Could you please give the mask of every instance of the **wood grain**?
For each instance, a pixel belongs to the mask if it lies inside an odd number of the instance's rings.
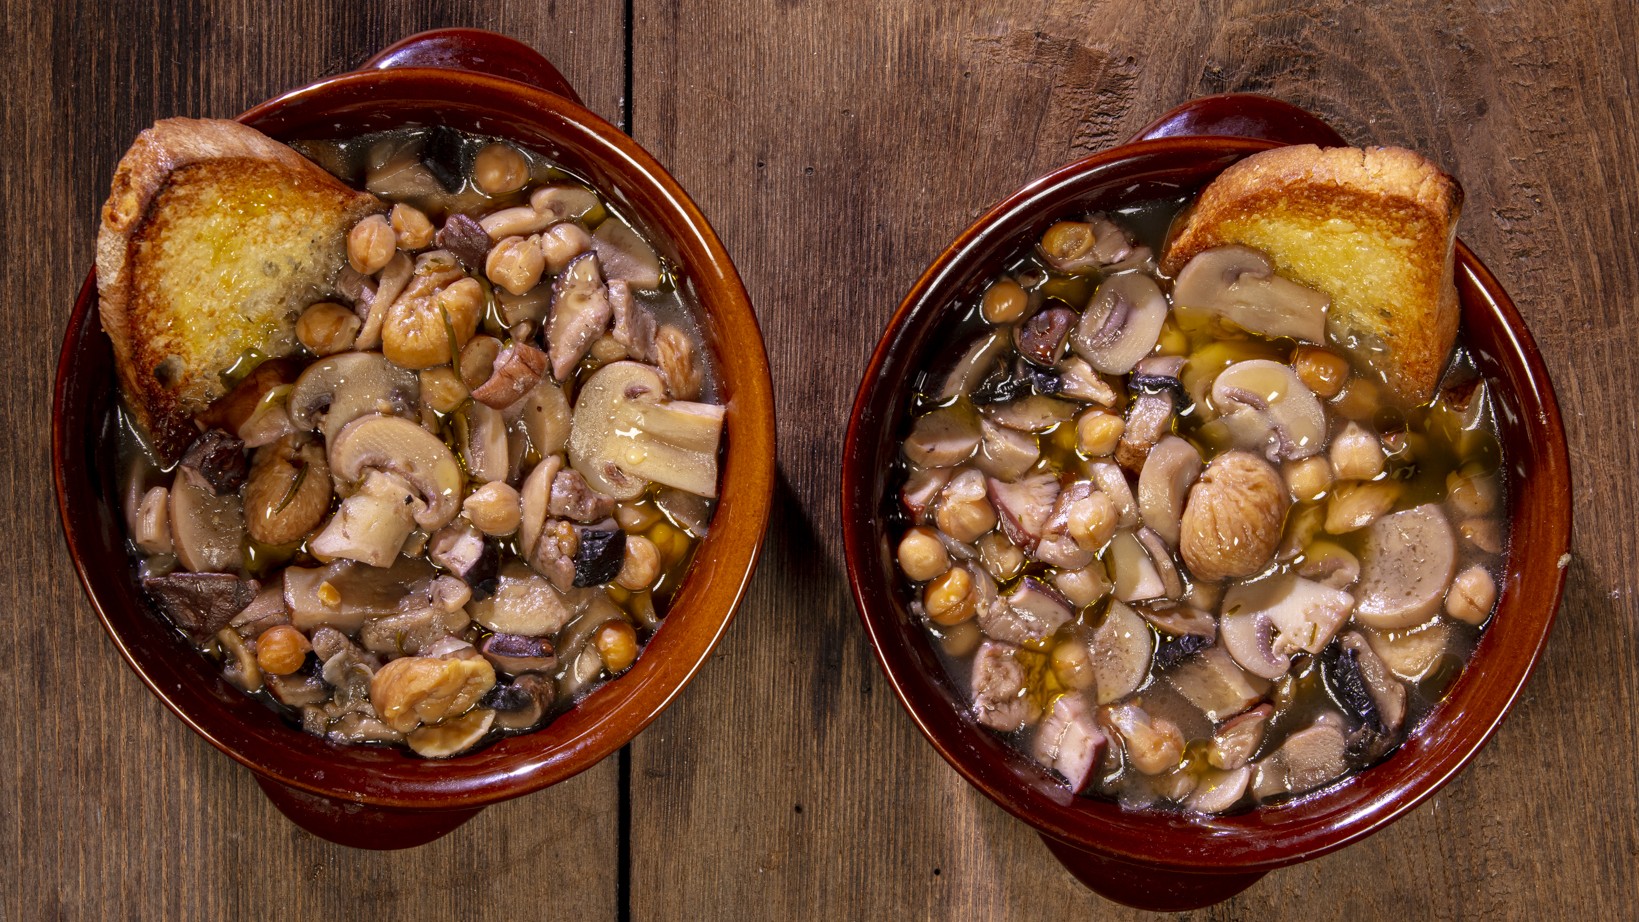
[[[487,3],[201,0],[42,4],[0,0],[6,92],[0,94],[0,212],[19,243],[4,264],[1,429],[19,435],[0,465],[9,550],[0,578],[12,630],[0,649],[0,804],[0,919],[358,917],[444,920],[558,913],[589,919],[1136,918],[1075,885],[1028,830],[963,783],[922,740],[881,679],[848,596],[840,555],[836,476],[847,410],[868,354],[900,296],[945,243],[988,206],[1043,170],[1120,141],[1166,108],[1193,95],[1231,90],[1267,91],[1318,111],[1352,139],[1423,149],[1463,179],[1468,199],[1460,231],[1515,296],[1551,366],[1571,438],[1578,524],[1569,590],[1549,652],[1512,717],[1466,773],[1393,828],[1330,857],[1283,871],[1197,918],[1622,918],[1632,914],[1639,866],[1639,537],[1639,428],[1630,412],[1639,328],[1625,322],[1639,306],[1639,112],[1639,26],[1631,9],[1594,0],[1548,2],[1091,0],[1081,4],[630,0],[631,98],[625,89],[627,25],[621,3],[513,0]],[[616,760],[550,791],[492,808],[448,838],[409,853],[371,854],[323,844],[282,820],[244,773],[171,718],[120,663],[71,576],[49,490],[49,391],[64,322],[90,258],[96,215],[117,157],[138,130],[165,114],[229,115],[282,90],[352,66],[404,34],[445,23],[495,27],[542,49],[603,116],[621,121],[681,179],[727,241],[757,305],[776,372],[782,477],[765,560],[733,630],[694,686],[631,747],[629,849],[623,855]]]

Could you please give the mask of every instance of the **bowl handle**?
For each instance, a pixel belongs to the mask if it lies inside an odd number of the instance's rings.
[[[1264,876],[1264,871],[1211,873],[1128,863],[1091,852],[1044,834],[1039,835],[1057,861],[1080,882],[1104,898],[1129,906],[1157,912],[1174,912],[1198,909],[1218,903],[1243,891]]]
[[[381,70],[406,67],[452,69],[497,76],[529,84],[582,105],[582,100],[559,71],[546,58],[529,46],[513,38],[486,30],[470,28],[446,28],[426,31],[412,35],[384,49],[360,66],[359,70]]]
[[[1134,136],[1134,141],[1197,136],[1241,137],[1267,140],[1290,144],[1310,143],[1323,147],[1347,146],[1345,139],[1323,120],[1304,109],[1272,97],[1246,93],[1230,93],[1196,98],[1170,110]]]
[[[481,811],[482,807],[447,810],[409,810],[362,804],[334,799],[293,788],[257,774],[256,780],[270,801],[292,822],[318,837],[354,848],[385,850],[416,847],[437,839],[459,827]]]

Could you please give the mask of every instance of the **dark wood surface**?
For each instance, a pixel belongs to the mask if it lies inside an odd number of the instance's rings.
[[[0,211],[14,245],[4,262],[0,421],[17,446],[0,461],[9,524],[0,584],[9,608],[0,659],[0,918],[640,919],[1123,918],[1141,915],[1093,897],[1060,870],[1033,834],[968,787],[919,737],[880,677],[847,593],[836,524],[839,442],[858,374],[899,297],[927,262],[983,209],[1041,171],[1122,140],[1169,106],[1195,95],[1230,90],[1269,92],[1317,111],[1353,141],[1403,144],[1424,151],[1462,178],[1468,197],[1460,231],[1514,295],[1551,367],[1569,430],[1577,486],[1575,556],[1553,644],[1512,716],[1472,766],[1433,800],[1382,834],[1321,860],[1279,872],[1199,918],[1631,918],[1639,891],[1639,579],[1639,427],[1633,416],[1639,336],[1639,166],[1639,17],[1628,2],[1330,2],[814,3],[582,0],[197,2],[51,3],[3,0]],[[347,70],[406,33],[452,23],[504,30],[546,53],[596,111],[630,129],[690,189],[733,253],[760,314],[778,390],[781,481],[763,565],[733,630],[695,684],[626,753],[631,821],[621,829],[622,768],[616,758],[557,788],[489,809],[450,837],[408,853],[363,853],[319,842],[283,820],[243,772],[172,718],[119,661],[72,578],[49,491],[49,392],[63,325],[92,253],[96,214],[117,157],[139,129],[163,115],[227,115],[319,75]]]

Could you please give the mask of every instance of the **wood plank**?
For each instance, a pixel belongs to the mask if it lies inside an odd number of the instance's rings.
[[[836,475],[846,411],[869,352],[899,297],[946,242],[987,207],[1041,171],[1121,140],[1177,101],[1229,89],[1267,92],[1317,110],[1357,142],[1399,143],[1426,151],[1464,179],[1469,195],[1461,232],[1516,295],[1555,376],[1573,444],[1578,526],[1569,590],[1551,649],[1515,713],[1471,768],[1432,802],[1382,834],[1328,858],[1275,874],[1202,918],[1559,916],[1620,917],[1633,906],[1639,841],[1632,750],[1639,740],[1635,539],[1639,442],[1630,416],[1639,333],[1623,316],[1639,303],[1639,234],[1628,204],[1639,181],[1631,89],[1639,80],[1635,20],[1592,0],[1544,3],[1159,2],[810,4],[636,0],[633,131],[688,187],[729,245],[757,306],[775,368],[783,481],[763,567],[731,633],[695,685],[633,747],[633,918],[1120,918],[1137,916],[1079,889],[1027,830],[965,785],[920,738],[881,679],[846,591],[837,524]]]
[[[121,662],[104,635],[72,574],[58,528],[48,469],[50,391],[65,320],[92,257],[97,216],[117,159],[137,132],[160,116],[231,115],[278,92],[353,66],[404,35],[435,26],[465,23],[504,30],[551,56],[597,112],[618,120],[624,80],[624,14],[619,4],[552,4],[507,0],[461,15],[444,3],[245,2],[6,3],[0,29],[8,91],[0,95],[1,207],[19,244],[1,270],[10,301],[0,316],[0,334],[11,346],[0,366],[10,396],[0,403],[0,420],[19,446],[0,461],[8,531],[8,563],[0,573],[10,618],[9,641],[0,645],[0,747],[10,754],[0,772],[0,853],[5,867],[0,919],[91,918],[493,918],[501,907],[571,904],[584,919],[617,917],[618,771],[614,759],[557,788],[489,809],[455,834],[423,849],[392,853],[354,851],[317,840],[283,819],[242,771],[171,717]]]

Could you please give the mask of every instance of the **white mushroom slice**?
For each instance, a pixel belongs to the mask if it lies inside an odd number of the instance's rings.
[[[946,375],[936,397],[941,402],[950,401],[969,394],[981,381],[1010,344],[1010,337],[1006,329],[988,332],[976,339]]]
[[[445,758],[459,754],[471,748],[481,741],[492,725],[496,713],[493,709],[477,707],[458,718],[447,719],[435,725],[418,727],[407,734],[404,740],[413,751],[425,758]]]
[[[1261,452],[1272,461],[1301,459],[1318,453],[1325,447],[1327,435],[1326,417],[1319,400],[1288,365],[1266,359],[1254,359],[1235,363],[1219,373],[1212,386],[1211,400],[1220,417],[1210,425],[1224,427],[1237,447]]]
[[[1021,477],[1033,467],[1040,458],[1040,447],[1036,437],[1030,433],[1001,426],[988,419],[980,418],[980,428],[982,435],[975,464],[989,476],[1006,480],[1011,480]]]
[[[489,598],[473,602],[468,607],[470,618],[485,628],[499,633],[535,637],[556,634],[580,611],[580,607],[559,591],[546,579],[538,575],[518,561],[510,561],[500,569],[495,590]]]
[[[392,416],[367,416],[345,426],[328,447],[331,471],[339,484],[348,484],[361,480],[366,469],[372,468],[396,474],[414,489],[426,506],[415,514],[415,523],[430,533],[448,523],[460,511],[462,474],[455,457],[441,440],[415,422]]]
[[[986,408],[985,415],[996,424],[1018,431],[1036,433],[1045,432],[1072,419],[1077,408],[1073,403],[1038,394],[1016,399],[1006,403],[992,404]]]
[[[1154,634],[1146,622],[1129,607],[1118,600],[1112,600],[1105,618],[1092,635],[1090,642],[1091,665],[1095,679],[1096,703],[1106,704],[1119,700],[1142,686],[1148,676],[1154,652]]]
[[[726,409],[716,405],[664,399],[664,383],[654,367],[626,360],[605,365],[586,381],[575,404],[568,448],[569,462],[593,488],[619,501],[637,498],[647,481],[652,481],[709,499],[717,496],[717,449]]]
[[[1183,758],[1185,742],[1183,735],[1176,725],[1164,718],[1154,718],[1135,704],[1106,708],[1106,718],[1118,733],[1128,762],[1139,772],[1148,775],[1157,775],[1178,765]]]
[[[1164,587],[1164,598],[1170,600],[1182,600],[1185,594],[1185,587],[1169,548],[1160,536],[1148,527],[1141,527],[1136,533],[1137,539],[1148,555]]]
[[[1168,683],[1212,720],[1221,721],[1243,712],[1256,703],[1270,690],[1269,681],[1243,671],[1221,644],[1207,648],[1165,673]]]
[[[1274,710],[1271,705],[1265,704],[1237,716],[1223,723],[1214,734],[1207,756],[1208,762],[1217,769],[1229,771],[1246,766],[1262,744],[1269,719],[1273,716]]]
[[[502,482],[507,478],[509,465],[509,449],[506,424],[501,411],[475,400],[457,418],[457,431],[460,435],[461,456],[470,478],[478,483]]]
[[[387,567],[399,556],[400,550],[416,525],[415,516],[426,508],[411,485],[396,475],[372,469],[367,471],[362,486],[344,500],[330,520],[309,543],[309,551],[322,561],[348,559],[378,567]]]
[[[920,467],[940,468],[958,465],[972,456],[980,441],[982,432],[973,413],[954,406],[947,406],[932,411],[917,418],[902,448],[907,459]]]
[[[518,535],[519,547],[524,560],[534,560],[535,547],[544,526],[549,507],[551,486],[564,463],[559,455],[550,455],[537,464],[525,480],[521,489],[521,517]]]
[[[308,366],[297,379],[288,396],[289,417],[300,429],[322,431],[328,445],[344,427],[365,415],[382,414],[409,417],[415,414],[420,395],[419,376],[387,361],[380,353],[348,352],[323,358]]]
[[[1214,814],[1226,812],[1237,804],[1245,794],[1252,774],[1250,766],[1244,765],[1230,770],[1206,770],[1199,777],[1194,791],[1184,803],[1187,808],[1201,813]]]
[[[1152,278],[1142,273],[1128,273],[1110,277],[1099,285],[1071,336],[1071,348],[1099,371],[1111,374],[1126,374],[1153,349],[1158,339],[1168,311],[1166,297]]]
[[[609,302],[595,253],[587,253],[575,258],[553,282],[553,296],[547,332],[548,352],[553,379],[566,382],[593,344],[607,329],[612,318],[613,309]]]
[[[1016,658],[1017,646],[994,641],[984,641],[974,656],[972,671],[972,706],[977,721],[982,725],[1001,732],[1012,732],[1035,723],[1040,716],[1025,687],[1025,670]]]
[[[174,553],[170,524],[170,492],[166,487],[156,486],[144,493],[136,511],[133,537],[142,552],[150,555]]]
[[[1008,538],[1017,546],[1029,553],[1042,537],[1047,522],[1053,511],[1060,489],[1057,477],[1046,471],[1022,478],[1015,482],[1008,482],[992,477],[986,479],[986,493]]]
[[[901,504],[914,523],[924,523],[931,518],[930,511],[935,500],[955,473],[949,468],[925,468],[912,465],[900,492]]]
[[[1251,583],[1236,584],[1225,594],[1219,628],[1225,648],[1244,669],[1270,680],[1286,674],[1292,657],[1299,652],[1320,653],[1348,617],[1355,600],[1347,593],[1289,573]]]
[[[1202,461],[1199,451],[1184,439],[1170,435],[1161,439],[1150,451],[1141,470],[1138,481],[1137,500],[1143,522],[1172,547],[1179,546],[1180,524],[1190,487],[1201,473]]]
[[[424,559],[400,557],[387,569],[358,565],[349,560],[340,560],[326,567],[314,568],[290,566],[283,571],[283,600],[293,626],[307,633],[326,626],[348,634],[356,633],[368,619],[383,617],[400,610],[402,604],[422,605],[421,591],[411,587],[430,586],[435,572]]]
[[[559,183],[540,187],[530,194],[530,207],[539,213],[546,216],[554,223],[585,218],[601,204],[596,193],[585,186],[572,183]]]
[[[1382,630],[1406,629],[1428,620],[1437,612],[1456,569],[1456,548],[1453,532],[1439,505],[1427,504],[1378,519],[1367,531],[1360,562],[1361,568],[1354,619],[1363,625]]]
[[[359,313],[362,324],[354,342],[354,349],[361,351],[379,350],[381,344],[381,333],[389,308],[406,288],[414,273],[414,261],[403,252],[397,252],[389,263],[379,274],[377,283],[368,296],[355,299],[355,311]]]
[[[1346,738],[1338,726],[1324,715],[1311,726],[1292,734],[1275,752],[1255,763],[1251,786],[1255,797],[1262,801],[1288,794],[1301,794],[1318,788],[1340,777],[1347,771]]]
[[[531,447],[543,457],[565,452],[571,429],[571,412],[568,400],[561,387],[549,378],[544,378],[518,403],[502,412],[509,419],[514,418],[522,423]]]
[[[1329,296],[1276,275],[1270,261],[1260,252],[1237,244],[1209,249],[1197,254],[1180,270],[1172,291],[1173,305],[1223,317],[1245,331],[1273,338],[1290,338],[1309,343],[1324,344]]]
[[[1168,587],[1150,554],[1132,531],[1121,531],[1110,540],[1108,559],[1114,574],[1113,591],[1116,598],[1125,602],[1149,601],[1168,597]]]
[[[623,280],[640,290],[653,290],[659,288],[661,281],[661,265],[659,257],[653,248],[627,224],[617,219],[609,218],[600,223],[592,235],[592,245],[607,280]]]
[[[1059,388],[1057,392],[1060,396],[1109,407],[1114,405],[1119,395],[1109,383],[1102,379],[1087,361],[1078,357],[1072,356],[1064,359],[1057,367],[1059,374]]]
[[[246,533],[241,499],[237,493],[217,495],[203,475],[192,466],[180,465],[170,489],[168,511],[172,544],[182,567],[192,572],[226,572],[239,570],[243,563],[243,551]]]
[[[1107,744],[1107,737],[1095,724],[1092,708],[1084,697],[1076,693],[1058,696],[1034,737],[1031,754],[1039,763],[1063,776],[1072,792],[1079,793],[1087,789],[1094,776],[1094,772]]]
[[[1054,634],[1074,616],[1069,604],[1057,591],[1034,577],[1025,577],[1011,594],[995,603],[982,607],[978,614],[979,625],[986,635],[999,640],[1021,645],[1039,644]]]
[[[1117,527],[1124,529],[1136,528],[1140,520],[1139,506],[1125,475],[1117,464],[1110,462],[1092,462],[1087,465],[1088,474],[1114,505],[1118,514]]]
[[[1316,581],[1335,589],[1347,590],[1359,580],[1360,566],[1358,558],[1348,550],[1330,541],[1316,540],[1304,548],[1302,559],[1295,567],[1299,575]]]

